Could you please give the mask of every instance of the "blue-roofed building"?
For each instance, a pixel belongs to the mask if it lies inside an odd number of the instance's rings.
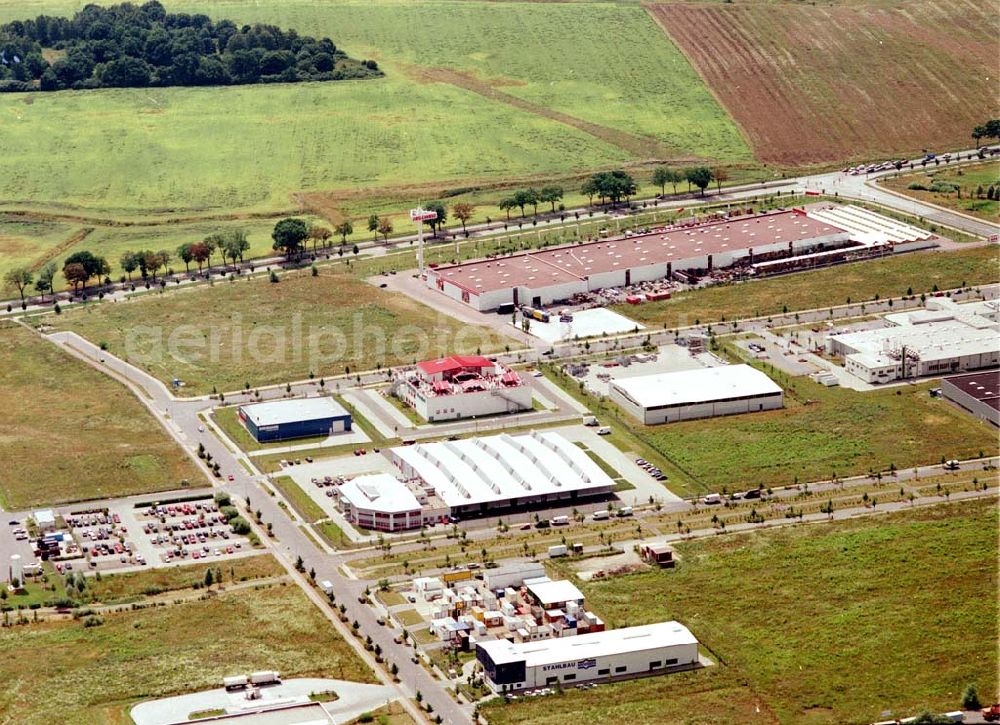
[[[326,436],[351,430],[352,416],[345,408],[330,397],[318,397],[275,401],[247,405],[239,407],[239,418],[253,437],[260,443],[309,437]]]

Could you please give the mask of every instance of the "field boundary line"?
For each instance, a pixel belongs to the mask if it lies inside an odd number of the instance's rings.
[[[33,272],[38,272],[47,263],[54,260],[63,253],[68,251],[86,239],[95,229],[94,227],[84,227],[84,228],[72,234],[66,239],[48,252],[34,261],[29,265],[29,269]]]
[[[677,151],[657,138],[637,135],[585,120],[502,91],[486,82],[452,69],[411,66],[409,72],[420,79],[432,82],[442,82],[477,94],[485,98],[508,105],[537,116],[561,123],[588,134],[601,141],[626,151],[640,160],[662,158],[676,162],[697,160],[689,156],[677,156]]]
[[[642,6],[645,12],[660,29],[666,37],[678,50],[700,79],[707,90],[719,106],[733,122],[744,142],[755,159],[757,158],[756,150],[748,131],[736,117],[718,94],[716,90],[702,71],[681,45],[673,36],[654,10],[660,3],[643,2]]]

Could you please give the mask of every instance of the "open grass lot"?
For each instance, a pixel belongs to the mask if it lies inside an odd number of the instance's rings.
[[[19,508],[77,500],[118,496],[177,488],[183,479],[197,481],[203,475],[127,389],[25,329],[9,323],[0,327],[0,408],[6,412],[0,425],[0,493],[5,508]]]
[[[962,250],[905,254],[885,259],[861,262],[745,283],[713,286],[705,289],[678,293],[671,300],[639,305],[618,305],[615,310],[648,326],[671,328],[702,323],[778,314],[786,307],[790,311],[823,308],[847,303],[848,298],[855,303],[873,299],[876,294],[883,298],[903,296],[912,288],[913,294],[930,293],[934,288],[945,289],[1000,282],[1000,262],[997,245]]]
[[[608,3],[551,4],[379,0],[375,3],[292,0],[269,4],[180,0],[169,7],[174,12],[201,12],[243,23],[268,22],[310,34],[329,35],[348,52],[377,57],[388,77],[373,81],[214,88],[112,90],[7,96],[0,101],[7,151],[0,198],[9,204],[43,207],[62,206],[120,214],[233,210],[279,211],[295,206],[297,193],[374,186],[380,196],[402,186],[452,180],[456,186],[521,176],[562,174],[655,157],[691,158],[698,156],[745,162],[751,155],[736,126],[717,103],[680,52],[639,6]],[[61,0],[0,0],[0,21],[80,10],[84,3]],[[605,53],[610,43],[628,44],[629,53]],[[415,34],[415,27],[435,29]]]
[[[328,517],[326,513],[290,476],[275,476],[271,480],[274,486],[291,505],[294,510],[309,524]]]
[[[73,593],[74,598],[83,601],[111,604],[158,593],[189,589],[195,585],[204,583],[206,569],[221,569],[223,576],[222,586],[259,579],[282,576],[287,573],[271,555],[258,555],[238,558],[217,566],[201,565],[184,565],[102,576],[100,580],[95,577],[87,577],[85,591]]]
[[[651,6],[651,12],[683,50],[746,133],[758,158],[769,163],[790,164],[912,154],[924,149],[966,147],[972,127],[995,115],[996,39],[1000,31],[1000,20],[993,8],[967,1],[930,0],[921,2],[824,4],[819,6],[782,3],[697,4],[677,3]]]
[[[638,428],[637,435],[693,478],[695,489],[717,491],[725,487],[731,492],[759,485],[769,487],[861,474],[874,470],[887,470],[892,463],[899,468],[938,463],[942,459],[962,459],[998,453],[996,431],[928,393],[933,382],[865,393],[839,388],[827,388],[807,378],[790,378],[769,368],[764,370],[786,389],[785,406],[782,410]]]
[[[931,507],[877,518],[805,526],[678,544],[680,563],[675,571],[652,571],[599,582],[581,583],[589,605],[614,627],[673,619],[684,622],[722,665],[705,671],[646,679],[486,708],[491,725],[603,722],[609,725],[644,722],[712,723],[740,722],[841,724],[873,722],[887,709],[900,718],[928,709],[939,712],[956,709],[964,686],[975,682],[985,701],[997,695],[996,599],[997,567],[994,536],[998,523],[995,500]]]
[[[281,281],[274,285],[265,278],[246,278],[172,292],[166,297],[154,294],[123,303],[99,304],[65,313],[59,318],[48,316],[46,321],[77,332],[95,342],[107,342],[109,351],[142,367],[165,382],[177,377],[185,381],[187,394],[242,390],[245,386],[305,379],[312,371],[317,378],[357,370],[373,369],[447,354],[490,350],[503,346],[498,337],[485,328],[464,325],[400,295],[391,295],[348,274],[325,270],[314,278],[308,271],[281,274]]]
[[[128,89],[37,94],[27,106],[23,94],[5,94],[0,103],[9,149],[4,163],[11,171],[0,184],[0,197],[19,207],[60,204],[71,210],[123,215],[251,210],[277,213],[297,208],[293,193],[323,189],[554,172],[618,163],[629,159],[628,153],[584,133],[450,86],[414,83],[397,72],[384,80],[202,88]]]
[[[1000,201],[985,199],[985,191],[992,186],[1000,189],[1000,162],[990,162],[957,168],[938,168],[931,166],[926,170],[915,173],[901,175],[880,183],[893,190],[915,198],[979,217],[994,222],[1000,217]],[[937,192],[929,190],[935,182],[956,185],[961,189],[959,198],[959,192]],[[927,188],[927,190],[909,188],[913,183]],[[980,188],[984,191],[982,198],[975,196]]]
[[[36,270],[64,246],[72,245],[81,230],[71,225],[53,221],[19,220],[4,220],[0,214],[0,278],[13,267],[26,266]],[[16,297],[16,289],[3,287],[6,295]],[[28,293],[33,293],[34,289],[29,289]]]
[[[135,701],[219,686],[223,676],[246,670],[276,669],[284,676],[319,676],[373,682],[372,675],[344,641],[334,634],[331,626],[296,587],[280,586],[258,590],[251,589],[208,599],[126,613],[103,615],[103,625],[85,628],[82,622],[47,623],[0,630],[1,669],[6,685],[0,692],[0,711],[10,723],[64,723],[129,722],[123,711]]]

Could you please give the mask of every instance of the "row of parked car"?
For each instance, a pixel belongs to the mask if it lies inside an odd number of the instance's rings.
[[[67,525],[71,528],[78,528],[100,526],[111,524],[120,524],[121,520],[120,515],[116,513],[110,514],[107,512],[86,512],[88,513],[73,514],[65,518]]]
[[[192,530],[208,528],[217,525],[226,525],[226,517],[222,514],[204,514],[198,518],[186,519],[178,521],[172,521],[161,524],[157,522],[151,522],[144,525],[143,532],[148,535],[159,533],[162,526],[162,531],[167,533],[188,530]]]
[[[148,516],[157,518],[177,516],[189,516],[204,513],[218,512],[218,506],[214,501],[208,500],[204,502],[184,502],[177,504],[173,504],[152,506],[146,509],[143,513]]]
[[[89,553],[90,557],[89,564],[94,569],[98,564],[98,557],[117,557],[120,562],[124,564],[132,562],[141,565],[146,565],[146,560],[143,555],[134,553],[133,548],[131,543],[127,542],[123,544],[117,542],[113,544],[107,543],[96,544],[90,548]],[[67,568],[71,568],[71,564],[67,563]]]
[[[164,553],[161,558],[165,563],[169,563],[176,559],[185,559],[189,557],[194,560],[206,559],[212,556],[221,556],[225,554],[232,554],[242,546],[239,542],[235,542],[225,547],[219,547],[211,549],[206,545],[201,547],[201,549],[187,549],[182,546],[178,546]]]
[[[658,467],[642,458],[638,458],[635,462],[639,467],[645,470],[655,479],[659,481],[667,480],[669,478]]]
[[[173,535],[160,534],[152,538],[152,543],[157,546],[166,545],[170,545],[177,546],[182,544],[193,545],[206,543],[210,539],[220,539],[229,540],[230,534],[226,528],[220,529],[211,528],[206,531],[202,530],[190,533],[184,533]]]

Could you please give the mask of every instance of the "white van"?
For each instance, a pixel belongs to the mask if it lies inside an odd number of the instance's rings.
[[[561,515],[550,518],[550,525],[555,526],[563,526],[569,524],[569,517],[565,515]]]
[[[610,515],[608,510],[599,510],[592,513],[593,520],[605,520],[609,519]]]
[[[713,493],[705,496],[702,500],[706,504],[718,504],[722,502],[721,495],[717,493]]]
[[[633,515],[633,508],[630,506],[625,506],[617,509],[617,517],[628,517]]]
[[[610,435],[612,431],[609,426],[603,426],[598,428],[597,434],[603,436]]]

